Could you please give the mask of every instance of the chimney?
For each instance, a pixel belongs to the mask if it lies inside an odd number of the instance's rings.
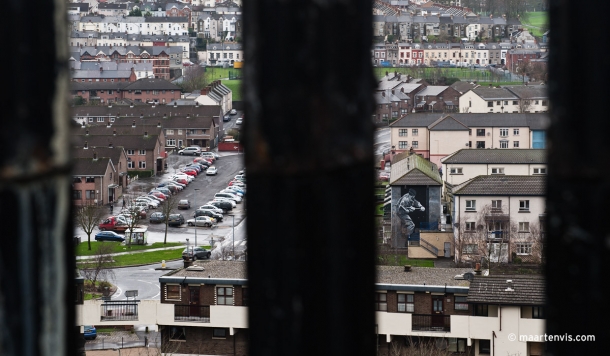
[[[162,127],[161,126],[160,120],[157,125],[158,128]]]
[[[109,142],[109,148],[113,148],[113,146],[112,142]]]
[[[103,72],[103,68],[104,67],[100,66],[100,72]]]
[[[133,102],[130,103],[130,108],[133,108],[134,106]]]
[[[89,130],[86,130],[86,134],[88,137],[89,133]]]
[[[135,128],[136,127],[136,123],[134,119],[132,123],[132,128]]]
[[[188,112],[186,117],[187,119],[190,118],[190,114]]]
[[[113,135],[116,136],[117,134],[116,129],[113,130]]]
[[[87,149],[88,149],[88,142],[86,141],[85,140],[84,147],[82,148]]]
[[[403,94],[404,92],[404,87],[400,87],[402,88],[400,89]]]
[[[163,118],[166,119],[167,118],[167,114],[165,113],[164,112]]]
[[[508,287],[504,290],[507,292],[512,292],[515,290],[511,287],[513,287],[513,281],[509,279],[510,280],[506,280],[507,286]]]
[[[112,103],[113,102],[109,101],[108,106],[110,108],[112,108]]]
[[[84,119],[81,123],[81,128],[85,128],[85,121]]]
[[[197,101],[195,101],[195,107],[199,107],[199,102]]]
[[[148,137],[148,133],[146,130],[144,133],[144,137]]]
[[[177,107],[177,101],[174,101],[174,107]]]
[[[395,91],[393,88],[391,91],[392,95],[396,94],[395,93]]]
[[[140,119],[143,119],[143,115],[141,112],[140,117]]]
[[[95,152],[93,152],[93,160],[96,161],[97,161],[97,153]]]
[[[454,17],[452,13],[450,16],[450,17],[452,21]]]
[[[109,122],[108,120],[107,127],[108,128],[112,127],[111,126],[110,120]]]

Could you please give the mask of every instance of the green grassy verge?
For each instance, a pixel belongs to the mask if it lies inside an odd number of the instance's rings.
[[[238,80],[223,80],[222,83],[230,89],[232,90],[232,100],[235,101],[240,101],[242,100],[241,95],[241,82],[243,81],[236,79]]]
[[[113,246],[113,249],[111,253],[118,253],[122,252],[139,251],[160,248],[177,246],[184,245],[181,243],[168,243],[164,245],[163,243],[154,243],[151,245],[131,245],[131,248],[122,244],[118,242],[105,242],[91,241],[91,250],[88,250],[88,246],[87,241],[79,243],[76,249],[76,256],[91,256],[96,254],[97,248],[99,244],[107,244]]]
[[[215,67],[206,67],[206,76],[209,82],[220,79],[225,79],[229,78],[230,74],[237,75],[242,73],[240,69],[229,68]]]
[[[155,251],[147,252],[130,254],[126,255],[114,256],[115,267],[121,267],[133,265],[149,264],[156,263],[161,263],[162,260],[167,260],[165,261],[180,259],[182,256],[182,249],[177,249],[173,250]]]
[[[461,67],[459,68],[422,68],[400,67],[385,68],[377,67],[374,70],[375,77],[382,79],[387,71],[391,77],[395,71],[396,73],[407,74],[415,78],[422,78],[428,80],[432,80],[443,77],[448,78],[457,78],[463,81],[471,81],[490,82],[494,83],[498,82],[502,82],[507,78],[504,76],[495,74],[487,70],[479,70]]]
[[[383,203],[381,204],[376,205],[375,211],[375,215],[382,215],[384,214],[383,205],[384,207]]]
[[[529,12],[523,17],[522,21],[523,27],[527,29],[532,35],[537,37],[541,37],[548,27],[548,12]]]
[[[403,255],[386,255],[385,260],[386,265],[396,266],[400,266],[409,265],[417,267],[434,267],[434,260],[416,259],[409,259]]]

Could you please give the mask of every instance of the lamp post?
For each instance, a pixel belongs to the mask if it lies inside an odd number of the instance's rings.
[[[232,217],[232,237],[233,257],[233,261],[235,261],[235,241],[234,226],[235,228],[234,221],[234,215],[228,215]]]
[[[196,219],[197,217],[195,213],[193,213],[194,217],[194,221],[195,235],[195,248],[197,245],[197,226]],[[194,188],[195,192],[195,198],[198,190],[199,192],[199,189],[198,188]]]

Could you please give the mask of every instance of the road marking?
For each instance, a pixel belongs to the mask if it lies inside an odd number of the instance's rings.
[[[115,292],[115,293],[111,298],[111,299],[115,299],[121,296],[122,292],[122,289],[121,288],[117,286],[117,292]],[[117,293],[118,291],[118,295]]]
[[[159,289],[159,293],[158,293],[152,297],[150,298],[153,299],[154,299],[160,295],[160,286],[158,284],[146,281],[140,280],[138,280],[138,281],[150,284],[158,288]]]

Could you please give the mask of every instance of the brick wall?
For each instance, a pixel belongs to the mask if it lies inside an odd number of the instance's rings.
[[[415,293],[414,296],[414,313],[417,314],[431,314],[432,308],[432,302],[431,295],[426,293]]]
[[[226,338],[213,338],[213,332],[214,328],[206,327],[184,327],[185,331],[186,341],[169,341],[170,326],[165,326],[161,329],[162,343],[161,348],[163,352],[183,354],[198,354],[221,355],[234,355],[243,356],[247,355],[248,333],[248,329],[235,329],[235,335],[229,335],[229,329],[225,327],[226,333]]]

